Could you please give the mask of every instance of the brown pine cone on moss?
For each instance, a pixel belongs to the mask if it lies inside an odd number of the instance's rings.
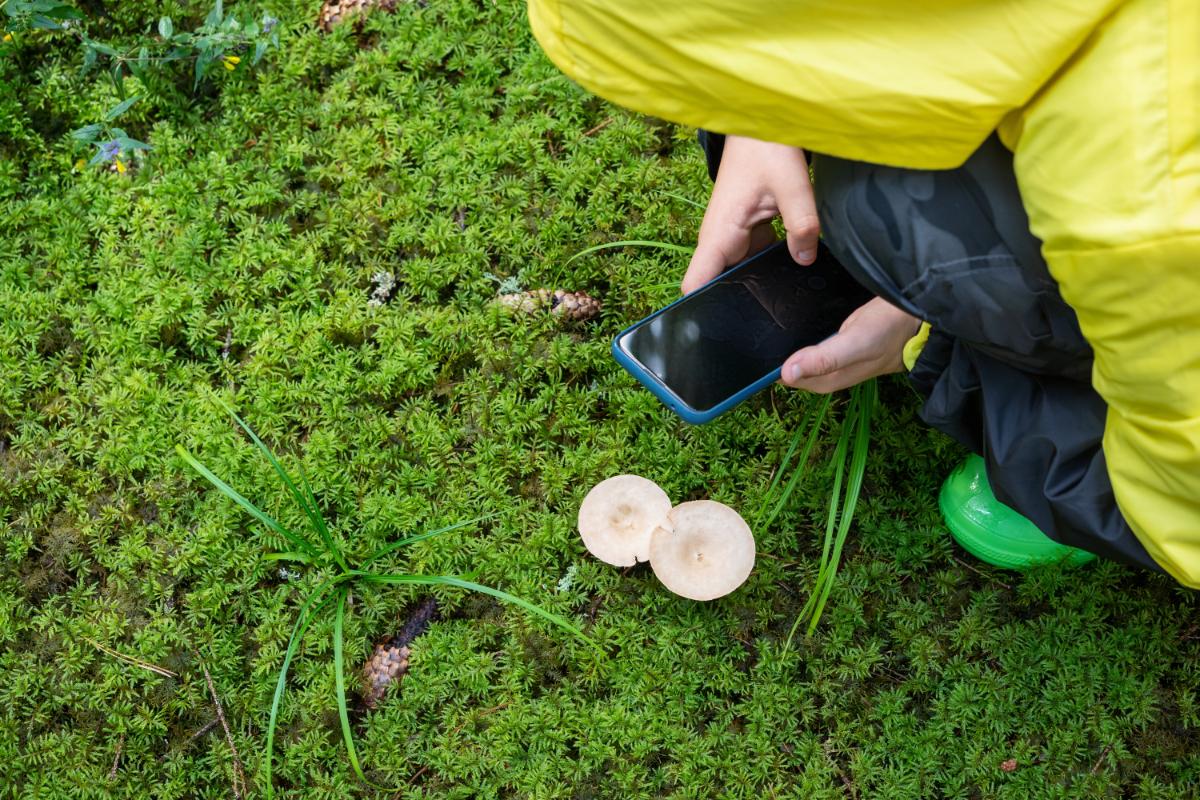
[[[408,645],[426,630],[437,615],[437,604],[435,599],[429,598],[416,609],[398,633],[389,640],[377,646],[363,668],[364,687],[363,698],[365,705],[370,709],[374,709],[385,695],[391,685],[401,680],[408,670],[411,651]]]
[[[585,322],[598,316],[601,310],[600,301],[584,292],[570,292],[558,289],[552,291],[545,288],[501,295],[497,298],[499,303],[514,310],[526,313],[547,310],[575,322]]]
[[[394,11],[398,0],[325,0],[320,10],[317,24],[319,29],[327,33],[331,31],[334,25],[348,18],[366,13],[375,7],[389,12]]]
[[[374,709],[386,693],[392,683],[401,679],[408,672],[410,651],[407,646],[395,647],[389,642],[376,647],[375,651],[364,667],[364,676],[365,686],[363,697],[365,705],[370,709]]]

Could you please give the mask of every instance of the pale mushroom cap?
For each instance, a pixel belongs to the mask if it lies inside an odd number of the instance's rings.
[[[619,475],[607,479],[598,484],[588,493],[579,509],[578,526],[581,537],[588,551],[604,562],[618,566],[629,566],[649,558],[651,533],[666,520],[672,504],[664,490],[651,480],[635,475]]]
[[[654,573],[670,591],[693,600],[711,600],[728,594],[740,586],[749,576],[755,562],[755,542],[749,526],[735,510],[716,501],[700,500],[681,504],[670,511],[667,523],[655,530],[651,538],[650,560]]]

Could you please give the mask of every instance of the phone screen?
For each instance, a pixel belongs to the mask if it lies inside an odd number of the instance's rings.
[[[821,245],[816,263],[807,267],[793,261],[782,241],[625,333],[618,345],[664,386],[697,412],[707,411],[778,369],[794,351],[819,342],[836,332],[849,314],[872,297]]]

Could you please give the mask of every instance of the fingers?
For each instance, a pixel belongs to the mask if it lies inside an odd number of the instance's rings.
[[[695,290],[724,271],[775,240],[770,221],[780,215],[786,228],[789,251],[795,260],[808,264],[816,259],[819,224],[805,156],[800,148],[729,135],[726,140],[721,164],[701,226],[698,243],[681,286],[685,294]]]
[[[813,190],[808,178],[807,165],[802,154],[797,154],[803,169],[799,173],[795,169],[774,176],[773,191],[787,235],[788,249],[793,259],[802,264],[812,264],[816,258],[820,227]]]
[[[739,251],[744,253],[749,247],[750,234],[748,230],[731,225],[724,225],[719,233],[706,234],[703,225],[700,237],[682,282],[681,289],[684,294],[688,294],[716,277],[728,267],[737,262],[737,255]]]

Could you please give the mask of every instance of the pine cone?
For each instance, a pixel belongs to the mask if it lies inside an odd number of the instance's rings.
[[[551,306],[552,311],[574,321],[581,322],[590,320],[599,315],[601,308],[600,302],[584,292],[568,292],[561,290],[555,290],[552,297]]]
[[[592,319],[599,315],[601,308],[601,302],[584,292],[570,292],[559,289],[551,291],[543,288],[529,291],[501,295],[496,299],[500,304],[517,311],[525,313],[547,310],[576,322],[584,322]]]
[[[416,609],[398,633],[387,642],[377,645],[373,654],[363,667],[364,685],[363,700],[368,709],[375,708],[393,683],[398,682],[408,672],[411,641],[423,633],[437,616],[437,604],[435,599],[429,598]]]
[[[496,299],[500,304],[516,311],[527,313],[531,313],[549,308],[552,302],[552,293],[545,289],[539,289],[501,295]]]
[[[320,30],[327,33],[331,31],[334,25],[353,16],[364,14],[373,8],[377,7],[389,12],[394,11],[398,0],[325,0],[320,10],[317,24]]]
[[[375,708],[393,682],[402,678],[408,671],[410,651],[408,647],[394,647],[389,644],[377,645],[373,655],[364,666],[365,689],[363,697],[366,706],[371,709]]]

